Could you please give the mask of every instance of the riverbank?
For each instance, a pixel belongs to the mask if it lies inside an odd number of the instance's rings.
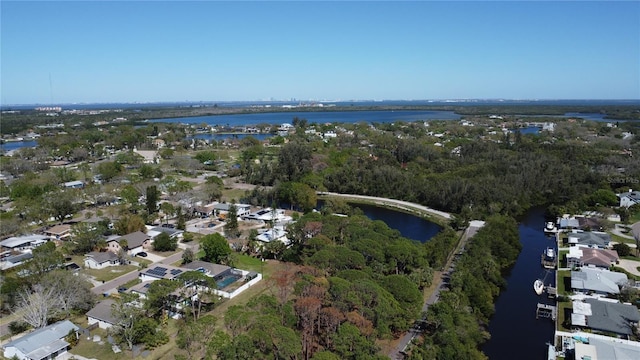
[[[453,217],[450,213],[433,209],[419,204],[393,199],[361,195],[343,194],[328,192],[318,192],[319,199],[331,198],[331,197],[344,199],[345,201],[350,202],[369,204],[376,206],[392,208],[392,209],[408,213],[415,216],[424,217],[442,226],[446,222],[450,221]]]

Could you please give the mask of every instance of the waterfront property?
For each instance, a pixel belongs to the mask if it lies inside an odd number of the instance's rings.
[[[593,293],[605,295],[615,295],[620,293],[620,287],[628,283],[628,279],[625,273],[614,272],[606,270],[586,267],[582,267],[579,271],[571,271],[571,287],[573,291],[584,293]]]
[[[640,320],[640,312],[635,306],[631,305],[591,298],[583,301],[573,301],[573,311],[571,317],[571,324],[575,327],[586,328],[596,332],[611,333],[621,336],[627,337],[635,333],[638,327]]]
[[[619,257],[617,251],[610,249],[598,249],[580,246],[569,247],[569,252],[567,255],[567,266],[570,268],[574,268],[586,266],[590,266],[600,268],[607,269],[619,262]]]
[[[603,249],[608,248],[611,241],[611,237],[609,234],[602,232],[598,232],[576,231],[575,230],[568,234],[568,242],[570,246],[579,245],[595,248],[599,248]]]

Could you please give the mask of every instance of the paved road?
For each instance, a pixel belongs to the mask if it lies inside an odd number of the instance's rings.
[[[439,297],[440,292],[446,289],[446,285],[443,279],[444,276],[449,276],[455,267],[455,254],[463,251],[469,239],[473,237],[476,233],[484,224],[484,222],[472,221],[469,226],[465,231],[456,249],[449,258],[445,266],[445,271],[444,275],[433,279],[437,281],[437,285],[431,296],[426,301],[422,309],[422,313],[426,312],[429,306],[436,303]],[[395,349],[394,349],[388,354],[391,359],[396,360],[404,359],[403,353],[413,339],[420,334],[420,332],[412,328],[406,333],[405,333],[399,341]]]
[[[452,219],[452,215],[446,212],[435,210],[419,204],[393,199],[376,197],[360,195],[344,194],[328,192],[318,192],[318,195],[325,196],[339,197],[347,199],[359,199],[373,202],[378,205],[382,205],[394,207],[403,210],[411,212],[422,212],[444,218],[448,220]]]

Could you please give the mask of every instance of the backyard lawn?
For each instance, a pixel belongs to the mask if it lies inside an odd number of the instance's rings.
[[[120,276],[133,271],[138,270],[138,267],[133,265],[122,265],[116,266],[108,267],[104,269],[85,269],[81,272],[92,277],[97,281],[104,281],[104,282],[112,280]]]

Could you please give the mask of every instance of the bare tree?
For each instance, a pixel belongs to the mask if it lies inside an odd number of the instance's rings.
[[[18,292],[17,297],[18,298],[16,306],[13,311],[16,314],[25,322],[35,328],[40,328],[46,326],[49,318],[57,313],[62,307],[60,299],[59,289],[52,287],[48,288],[38,284],[29,289],[24,289]]]

